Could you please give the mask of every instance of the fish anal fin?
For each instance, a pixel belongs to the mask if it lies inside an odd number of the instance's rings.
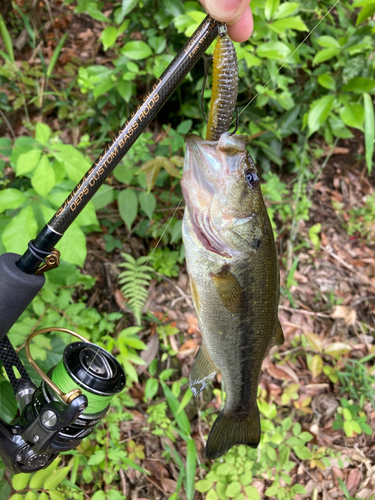
[[[240,313],[246,306],[246,298],[245,294],[237,280],[231,273],[227,267],[224,267],[218,274],[211,273],[210,275],[215,287],[217,293],[221,301],[227,310],[233,313]]]
[[[194,396],[197,396],[208,384],[212,380],[216,374],[217,370],[212,361],[207,350],[206,346],[202,344],[199,349],[194,359],[190,375],[190,388]]]
[[[277,345],[281,345],[283,344],[285,340],[282,328],[279,319],[277,322],[275,340],[275,344]]]
[[[259,411],[257,405],[253,412],[246,418],[236,419],[234,413],[227,415],[225,413],[225,409],[221,412],[215,421],[208,437],[206,448],[206,456],[210,459],[215,459],[221,457],[231,448],[236,445],[243,444],[255,449],[259,445],[261,434]]]

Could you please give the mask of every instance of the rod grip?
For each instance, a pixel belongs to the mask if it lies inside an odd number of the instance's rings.
[[[16,261],[20,260],[20,255],[13,253],[6,253],[0,256],[0,340],[7,334],[10,329],[44,285],[46,276],[42,275],[27,274],[23,272],[16,266]]]

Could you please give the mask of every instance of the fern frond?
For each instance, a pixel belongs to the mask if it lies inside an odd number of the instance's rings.
[[[127,300],[127,304],[133,312],[138,326],[141,322],[141,313],[148,296],[148,289],[149,283],[152,278],[150,274],[153,270],[153,268],[147,265],[149,259],[147,256],[143,256],[137,259],[128,254],[122,253],[121,254],[125,261],[118,266],[126,269],[118,275],[119,284],[121,285],[121,290]]]

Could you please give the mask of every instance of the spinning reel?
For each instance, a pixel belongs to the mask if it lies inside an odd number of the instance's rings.
[[[42,383],[38,388],[33,384],[10,343],[4,346],[4,338],[1,345],[2,360],[15,393],[20,410],[20,416],[10,424],[0,421],[1,457],[7,467],[13,472],[25,472],[30,473],[46,467],[62,452],[76,448],[85,436],[89,435],[107,412],[111,399],[125,387],[125,375],[121,366],[115,358],[103,348],[89,342],[82,336],[70,330],[59,328],[48,328],[33,333],[27,338],[25,347],[27,358],[31,365],[42,378]],[[30,353],[30,342],[35,336],[51,331],[61,331],[77,337],[81,341],[72,343],[66,346],[62,360],[46,374],[37,366]],[[14,367],[21,374],[21,378],[14,378]]]

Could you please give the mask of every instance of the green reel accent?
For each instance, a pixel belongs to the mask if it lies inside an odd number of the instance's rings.
[[[56,366],[53,371],[52,376],[52,381],[59,387],[62,392],[67,393],[74,389],[79,388],[82,392],[87,397],[88,401],[88,406],[84,413],[84,414],[89,413],[98,413],[105,409],[109,404],[113,397],[113,395],[106,396],[102,396],[86,390],[70,377],[65,368],[63,358]]]

